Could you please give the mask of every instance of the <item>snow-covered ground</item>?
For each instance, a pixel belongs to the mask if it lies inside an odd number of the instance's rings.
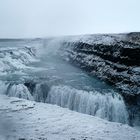
[[[140,140],[140,132],[130,127],[130,126],[117,123],[109,122],[96,117],[79,113],[53,105],[41,103],[37,103],[33,101],[29,101],[17,98],[9,97],[0,94],[0,140],[37,140],[93,140]]]

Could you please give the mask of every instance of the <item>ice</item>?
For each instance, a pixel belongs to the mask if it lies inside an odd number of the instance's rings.
[[[23,48],[19,48],[21,49],[15,48],[5,48],[7,49],[0,48],[0,74],[6,73],[14,71],[24,69],[28,67],[26,65],[31,62],[37,61],[38,60],[34,57],[34,53],[36,52],[32,51],[31,52],[31,48],[25,47]]]

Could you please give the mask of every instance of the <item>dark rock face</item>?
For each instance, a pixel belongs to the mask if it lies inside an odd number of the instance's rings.
[[[102,39],[99,43],[88,43],[85,41],[80,40],[80,41],[65,42],[64,41],[63,46],[67,46],[65,49],[65,58],[76,65],[90,73],[90,74],[95,75],[105,81],[115,86],[120,92],[121,93],[128,104],[133,104],[140,105],[140,46],[139,42],[140,38],[139,33],[135,42],[136,33],[131,33],[133,34],[127,34],[123,36],[125,36],[121,41],[121,39],[113,41],[113,43],[102,43]]]
[[[36,83],[32,81],[28,81],[23,84],[27,87],[31,94],[33,94],[34,88],[35,90]]]
[[[71,45],[69,46],[73,48],[71,50],[67,51],[68,56],[72,62],[73,62],[78,65],[82,68],[89,72],[106,81],[114,85],[124,93],[133,94],[139,94],[140,92],[140,67],[139,69],[140,63],[140,47],[137,45],[133,43],[123,42],[117,42],[119,43],[113,45],[95,44],[91,45],[86,43],[80,42],[76,43],[72,42],[74,43],[69,43],[66,45]]]

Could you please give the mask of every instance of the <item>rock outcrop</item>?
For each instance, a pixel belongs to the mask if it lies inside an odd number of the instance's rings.
[[[139,33],[128,33],[130,34],[110,35],[98,35],[98,40],[99,41],[95,41],[95,38],[97,38],[97,35],[93,35],[90,37],[90,43],[89,41],[82,38],[78,40],[74,40],[68,41],[63,42],[63,46],[68,46],[66,47],[65,48],[65,52],[63,57],[67,60],[85,70],[91,74],[96,76],[105,81],[115,86],[120,92],[123,96],[125,100],[129,105],[133,105],[140,106],[140,46],[139,41],[140,43],[140,37]],[[105,38],[107,38],[109,42],[104,42]],[[93,41],[91,41],[92,38]]]

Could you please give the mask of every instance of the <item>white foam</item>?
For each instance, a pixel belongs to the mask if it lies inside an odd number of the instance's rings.
[[[106,119],[110,121],[112,121],[124,123],[128,123],[128,114],[123,100],[121,96],[116,93],[108,93],[104,95],[96,91],[94,92],[89,92],[81,90],[79,90],[66,86],[53,86],[48,94],[47,100],[46,101],[47,103],[56,104],[62,107],[68,108],[75,111],[91,115]]]
[[[17,97],[30,100],[33,100],[33,98],[29,91],[27,87],[22,84],[16,84],[18,85],[15,84],[13,85],[9,85],[7,93],[8,96],[13,97]]]

